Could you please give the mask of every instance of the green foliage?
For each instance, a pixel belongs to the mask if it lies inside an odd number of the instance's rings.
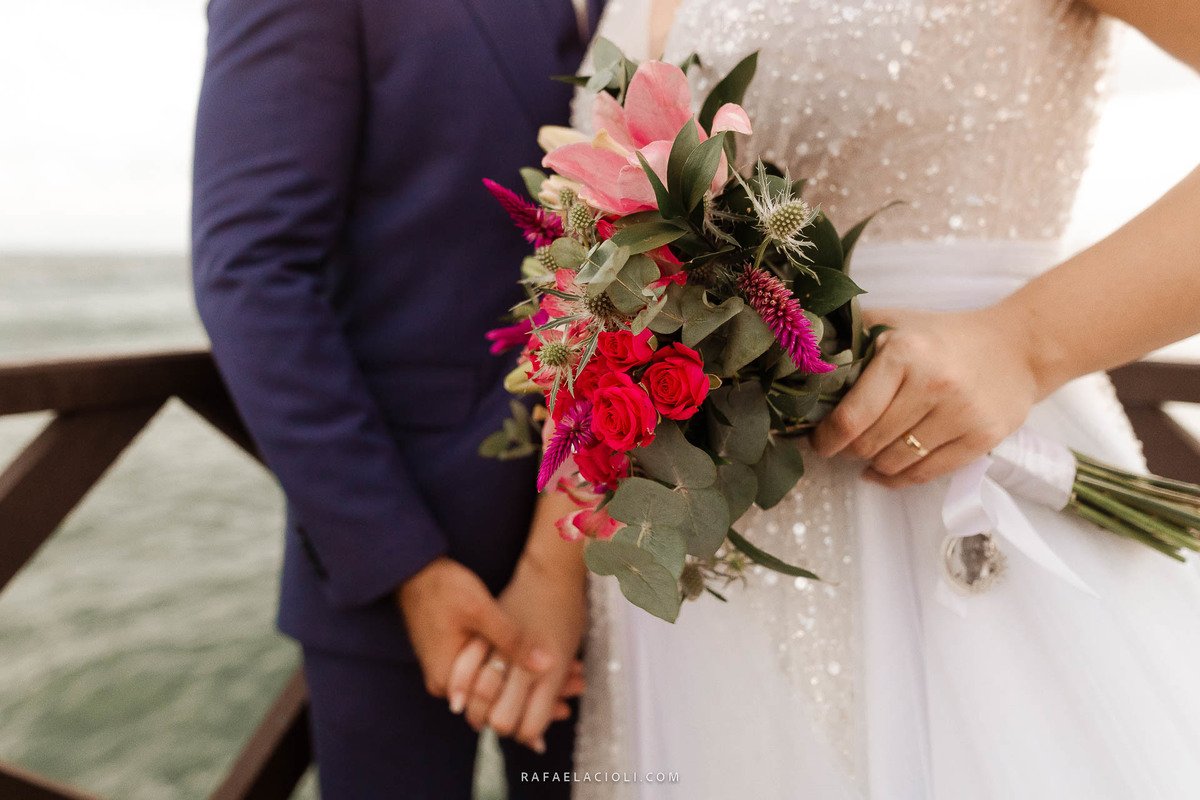
[[[635,605],[668,622],[674,622],[677,618],[682,601],[677,579],[668,569],[658,562],[650,551],[615,537],[609,541],[595,540],[589,541],[584,552],[585,563],[592,572],[605,576],[616,576],[623,595]]]
[[[839,271],[843,269],[844,255],[841,240],[836,229],[823,212],[818,212],[815,220],[805,229],[805,233],[815,247],[807,251],[812,263],[817,266],[829,267]]]
[[[810,273],[798,274],[793,283],[793,292],[805,310],[817,316],[825,316],[847,304],[853,298],[865,292],[852,279],[839,269],[831,267],[817,266],[810,268]]]
[[[756,381],[747,381],[739,384],[727,385],[711,392],[709,396],[708,430],[710,447],[719,457],[752,466],[761,459],[768,442],[770,426],[770,413],[762,386]]]
[[[896,200],[886,204],[855,225],[842,237],[841,244],[843,255],[843,269],[848,271],[852,254],[857,243],[863,232],[876,216],[898,205],[902,205],[904,201]]]
[[[635,450],[631,455],[638,466],[651,478],[669,485],[691,489],[700,489],[712,486],[718,477],[715,464],[706,452],[687,441],[678,424],[664,419],[657,428],[655,440],[648,446]]]
[[[727,103],[742,104],[745,93],[753,79],[757,68],[758,51],[747,56],[734,67],[710,92],[703,105],[698,120],[705,130],[711,130],[713,119],[719,108]]]
[[[588,251],[577,241],[569,237],[560,237],[550,245],[550,254],[557,267],[563,269],[578,270],[588,258]]]
[[[796,442],[785,438],[777,438],[770,441],[763,452],[761,460],[752,465],[758,482],[756,502],[761,508],[768,509],[777,504],[793,489],[804,473],[803,457]]]
[[[653,296],[646,287],[659,277],[659,270],[654,261],[645,255],[634,255],[628,260],[604,290],[616,308],[624,314],[633,315],[637,313],[649,303]],[[589,287],[589,293],[594,294],[595,281]]]
[[[632,254],[641,254],[671,243],[677,240],[687,233],[686,229],[674,223],[659,219],[639,223],[622,228],[612,236],[611,241],[617,246],[626,248]]]
[[[511,418],[504,420],[502,429],[491,434],[479,445],[478,452],[482,457],[500,460],[510,460],[532,456],[539,450],[534,438],[537,428],[533,423],[528,409],[524,404],[514,399],[510,400]]]
[[[540,170],[532,167],[524,167],[519,170],[527,191],[531,197],[536,201],[542,185],[547,178],[546,174]]]
[[[704,343],[702,350],[708,368],[720,376],[732,376],[768,351],[775,343],[775,338],[756,311],[743,305],[735,316]]]
[[[731,529],[728,533],[728,539],[733,546],[753,561],[758,564],[774,571],[793,577],[800,577],[815,580],[820,580],[819,576],[808,570],[789,564],[781,559],[755,546],[736,531]]]
[[[757,494],[757,479],[752,469],[744,463],[729,461],[719,466],[716,486],[727,502],[731,522],[735,522],[751,507]]]
[[[678,493],[685,499],[687,511],[681,526],[688,554],[703,558],[712,557],[724,541],[727,530],[731,522],[729,505],[719,490],[712,488],[681,489]]]

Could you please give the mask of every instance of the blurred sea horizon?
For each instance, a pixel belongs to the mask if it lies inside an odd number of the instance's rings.
[[[0,757],[101,795],[126,800],[188,800],[205,796],[297,662],[296,648],[273,630],[283,501],[272,478],[186,409],[173,404],[163,411],[29,566],[0,596]],[[7,6],[0,34],[0,75],[0,104],[11,123],[0,128],[0,362],[207,346],[192,305],[186,253],[191,124],[203,55],[203,0],[47,0]],[[1095,241],[1135,214],[1200,162],[1200,80],[1133,34],[1121,33],[1111,91],[1068,239],[1074,249]],[[0,464],[6,464],[44,423],[44,414],[0,419]],[[1168,350],[1174,356],[1200,359],[1200,344],[1192,342]]]

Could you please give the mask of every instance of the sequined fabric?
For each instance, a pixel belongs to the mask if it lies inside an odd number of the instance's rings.
[[[812,181],[806,195],[844,228],[888,202],[900,199],[908,204],[878,219],[868,235],[875,241],[929,240],[935,238],[1054,240],[1064,232],[1085,161],[1107,56],[1107,28],[1090,9],[1056,0],[965,0],[958,2],[790,0],[684,0],[667,43],[665,57],[676,62],[695,50],[704,60],[695,82],[700,97],[745,54],[760,50],[759,70],[745,103],[756,129],[743,151],[743,162],[761,155]]]

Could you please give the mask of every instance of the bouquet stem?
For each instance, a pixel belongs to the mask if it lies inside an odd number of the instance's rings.
[[[1079,516],[1117,535],[1140,542],[1178,561],[1185,561],[1184,551],[1200,552],[1200,486],[1158,477],[1139,475],[1076,453],[1077,473],[1068,507]]]

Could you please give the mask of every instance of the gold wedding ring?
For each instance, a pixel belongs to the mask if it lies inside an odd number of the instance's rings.
[[[504,660],[498,657],[493,657],[487,662],[486,667],[495,671],[502,675],[504,675],[507,671],[508,665]]]
[[[918,458],[922,459],[929,455],[929,450],[923,446],[918,438],[914,434],[910,433],[905,436],[903,440],[906,445],[914,450]]]

